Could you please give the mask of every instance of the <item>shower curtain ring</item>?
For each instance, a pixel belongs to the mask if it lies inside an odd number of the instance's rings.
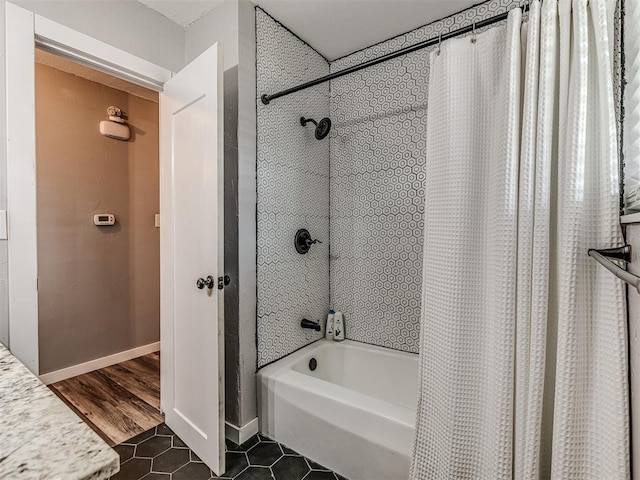
[[[439,56],[441,52],[441,45],[442,37],[442,33],[440,33],[439,36],[438,42],[437,55]]]
[[[476,24],[477,23],[473,22],[472,27],[472,34],[471,43],[475,44],[476,42]]]

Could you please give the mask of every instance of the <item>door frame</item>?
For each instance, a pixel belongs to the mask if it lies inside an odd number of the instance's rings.
[[[35,78],[35,46],[89,67],[161,93],[165,83],[175,76],[173,72],[94,38],[36,14],[33,11],[5,2],[5,20],[6,136],[5,140],[7,171],[8,272],[9,300],[9,350],[36,375],[39,376],[38,327],[37,208]],[[173,273],[173,181],[172,157],[161,135],[159,142],[160,224],[160,336],[174,326],[174,313],[172,303],[175,279]],[[220,370],[218,378],[220,445],[224,445],[225,432],[224,403],[224,315],[219,315],[218,333]],[[165,384],[171,369],[161,367],[161,383]],[[161,411],[166,409],[168,392],[161,391]],[[167,361],[161,347],[161,363]],[[219,464],[224,468],[224,450]],[[221,272],[211,272],[217,277]]]
[[[9,347],[11,352],[36,375],[40,374],[39,361],[37,240],[35,114],[35,46],[106,73],[159,92],[173,75],[171,71],[27,10],[8,2],[5,7],[6,56],[5,60],[6,90],[6,161],[8,243]],[[171,193],[170,183],[162,178],[170,173],[160,166],[160,202]],[[171,260],[170,251],[163,247],[161,234],[160,260],[162,264]],[[166,318],[169,312],[161,312],[161,322],[172,322],[173,318]],[[165,222],[165,230],[171,226],[169,217]]]

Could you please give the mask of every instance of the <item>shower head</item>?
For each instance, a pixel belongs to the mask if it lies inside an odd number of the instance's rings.
[[[317,122],[311,118],[307,119],[301,116],[300,120],[301,126],[306,126],[307,123],[310,122],[316,125],[315,131],[315,135],[316,139],[320,140],[324,138],[329,134],[331,127],[331,120],[328,118],[324,118]]]

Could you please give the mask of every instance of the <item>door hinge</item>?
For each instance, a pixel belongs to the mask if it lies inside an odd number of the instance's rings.
[[[231,276],[226,275],[222,277],[218,277],[218,289],[223,289],[225,285],[226,286],[229,285],[231,280],[230,277]]]

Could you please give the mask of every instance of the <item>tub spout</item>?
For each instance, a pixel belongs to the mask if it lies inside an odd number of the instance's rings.
[[[315,322],[307,319],[302,319],[301,323],[301,327],[304,328],[313,329],[317,331],[321,331],[321,327],[319,322]]]

